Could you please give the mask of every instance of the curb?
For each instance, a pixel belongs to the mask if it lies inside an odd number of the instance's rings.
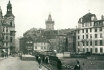
[[[43,64],[41,65],[43,66],[49,70],[52,70],[50,68]]]

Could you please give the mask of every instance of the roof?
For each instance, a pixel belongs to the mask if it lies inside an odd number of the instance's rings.
[[[48,42],[46,38],[43,36],[39,36],[39,38],[38,36],[34,42]]]
[[[51,30],[49,31],[45,31],[44,34],[47,35],[58,35],[58,31],[56,30]]]
[[[81,19],[82,19],[82,23],[89,22],[93,21],[91,19],[92,15],[93,16],[97,19],[95,14],[93,14],[89,12],[90,13],[85,14],[82,18],[79,19],[78,23],[81,23]]]

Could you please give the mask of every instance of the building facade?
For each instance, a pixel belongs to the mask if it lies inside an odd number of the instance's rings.
[[[40,52],[49,51],[50,45],[49,43],[44,36],[39,36],[39,38],[38,36],[34,42],[34,51]]]
[[[12,12],[12,5],[10,1],[9,1],[7,5],[7,11],[5,15],[3,17],[2,12],[2,10],[0,10],[0,20],[1,22],[0,27],[1,29],[0,30],[3,30],[1,31],[0,32],[2,32],[1,35],[2,33],[1,37],[2,35],[2,41],[1,39],[2,44],[1,45],[2,49],[6,51],[7,52],[9,53],[7,54],[12,54],[10,53],[14,52],[15,48],[15,31],[16,33],[15,28],[15,24],[14,19],[15,21],[15,17]]]
[[[76,48],[77,52],[82,52],[87,53],[85,52],[99,53],[104,53],[104,19],[102,15],[101,20],[97,20],[97,19],[96,15],[91,13],[87,13],[87,14],[80,18],[78,22],[78,26],[76,34],[76,40],[77,38],[76,43]]]

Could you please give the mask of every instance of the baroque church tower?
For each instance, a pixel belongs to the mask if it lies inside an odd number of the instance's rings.
[[[15,22],[14,24],[15,17],[12,12],[12,5],[10,1],[10,0],[9,1],[7,5],[7,11],[3,18],[2,23],[2,39],[3,37],[2,43],[2,47],[6,50],[4,51],[9,53],[7,54],[12,54],[13,51],[14,53],[15,47],[15,31],[16,33],[15,28]]]
[[[54,21],[52,19],[51,14],[49,14],[48,19],[46,22],[46,30],[54,30]]]

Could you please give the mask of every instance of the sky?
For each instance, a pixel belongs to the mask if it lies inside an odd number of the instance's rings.
[[[76,28],[77,24],[78,26],[78,21],[80,17],[81,17],[89,12],[95,14],[96,14],[97,18],[100,19],[101,19],[101,15],[104,15],[104,0],[10,0],[11,2],[12,6],[12,10],[15,17],[15,23],[16,37],[18,37],[23,36],[23,32],[24,33],[28,30],[32,28],[44,28],[44,29],[46,28],[45,23],[45,22],[48,18],[49,13],[51,14],[52,18],[53,19],[55,23],[54,28],[57,29],[63,29],[72,28]],[[6,10],[6,8],[9,1],[9,0],[0,0],[0,5],[4,16],[6,13],[7,8]]]

